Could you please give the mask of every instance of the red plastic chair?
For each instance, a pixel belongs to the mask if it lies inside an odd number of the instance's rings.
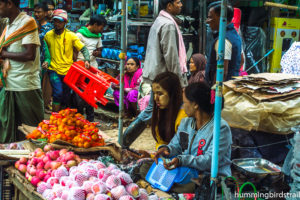
[[[96,103],[99,102],[104,105],[109,101],[103,97],[105,93],[110,86],[111,82],[119,84],[119,81],[111,76],[91,66],[89,69],[85,69],[83,61],[78,61],[73,63],[63,81],[73,90],[84,100],[90,105],[97,109],[98,107]]]

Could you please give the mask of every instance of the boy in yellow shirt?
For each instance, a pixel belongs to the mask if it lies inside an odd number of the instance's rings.
[[[52,111],[55,112],[59,111],[62,105],[68,106],[70,99],[70,88],[62,81],[73,63],[73,51],[74,47],[77,51],[79,51],[83,54],[86,68],[90,68],[89,67],[90,58],[88,50],[76,35],[75,33],[70,31],[65,28],[65,26],[68,21],[67,17],[67,11],[60,9],[55,10],[53,15],[54,29],[50,31],[46,34],[44,39],[48,46],[51,58],[51,63],[45,62],[43,63],[43,67],[48,68],[49,70],[50,81],[53,89],[52,95],[53,97],[53,102]]]

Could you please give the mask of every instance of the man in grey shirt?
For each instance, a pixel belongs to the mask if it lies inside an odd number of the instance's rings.
[[[178,19],[175,16],[181,12],[182,6],[181,0],[162,0],[160,1],[162,9],[159,15],[154,22],[150,30],[148,40],[145,61],[143,71],[143,80],[142,84],[152,84],[152,82],[157,75],[163,72],[169,71],[177,74],[183,87],[187,86],[186,69],[186,53],[181,33],[177,24]],[[125,130],[123,138],[123,147],[128,148],[140,134],[141,134],[152,117],[153,103],[153,95],[151,91],[150,103],[144,111],[140,113],[136,120],[131,123],[129,127]]]

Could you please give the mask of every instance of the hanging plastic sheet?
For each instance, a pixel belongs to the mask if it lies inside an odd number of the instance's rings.
[[[265,46],[266,36],[264,32],[261,28],[257,27],[244,26],[243,28],[242,26],[242,31],[244,44],[245,62],[246,66],[246,70],[247,72],[247,67],[251,66],[266,54],[266,50]],[[255,73],[260,73],[265,72],[267,71],[267,67],[265,62],[264,60],[251,69],[248,73],[248,74]]]

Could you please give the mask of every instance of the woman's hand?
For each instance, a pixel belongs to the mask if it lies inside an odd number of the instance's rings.
[[[164,167],[169,170],[177,168],[179,164],[179,159],[177,158],[173,158],[171,162],[168,163],[164,162]]]
[[[166,157],[164,156],[169,156],[170,152],[169,154],[169,149],[167,147],[163,147],[161,148],[155,153],[154,158],[156,164],[158,164],[158,158],[161,156]]]

